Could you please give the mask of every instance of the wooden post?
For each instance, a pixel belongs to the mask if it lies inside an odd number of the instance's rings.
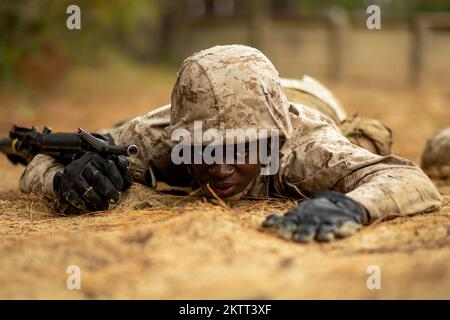
[[[425,18],[417,17],[413,20],[411,31],[412,32],[411,36],[410,59],[410,83],[414,86],[420,86],[423,82],[424,73],[425,65],[425,55],[426,39],[428,31],[428,23]]]
[[[329,13],[327,17],[328,19],[328,77],[330,81],[337,82],[341,81],[343,77],[343,70],[345,46],[346,36],[348,28],[348,16],[346,12],[342,10],[336,10]]]
[[[251,46],[262,50],[265,43],[265,37],[267,36],[267,32],[265,32],[269,18],[267,13],[268,9],[268,5],[266,0],[249,0],[249,9],[248,32],[248,44]]]

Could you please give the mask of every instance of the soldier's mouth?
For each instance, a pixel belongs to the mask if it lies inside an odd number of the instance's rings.
[[[213,183],[215,184],[211,184],[211,187],[216,194],[220,197],[225,197],[233,195],[237,187],[237,185],[236,184],[228,183]]]

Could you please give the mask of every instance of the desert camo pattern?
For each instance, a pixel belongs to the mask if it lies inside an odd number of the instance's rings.
[[[214,127],[219,129],[256,127],[268,129],[277,127],[283,140],[280,149],[280,168],[276,175],[268,176],[258,176],[249,187],[246,195],[269,196],[281,195],[304,199],[320,191],[331,190],[343,192],[363,205],[368,211],[367,223],[389,215],[406,215],[437,210],[441,204],[441,197],[430,179],[413,163],[398,156],[375,154],[353,143],[342,134],[338,123],[331,117],[307,106],[302,99],[289,103],[281,86],[277,71],[265,56],[255,49],[239,45],[214,47],[197,53],[185,60],[178,74],[172,97],[172,104],[132,119],[118,127],[103,132],[110,132],[117,144],[130,143],[138,145],[141,151],[138,157],[129,159],[135,181],[155,187],[157,180],[177,185],[189,185],[195,178],[188,165],[174,166],[170,159],[171,148],[177,143],[170,139],[172,131],[177,128],[192,130],[192,121],[201,120],[206,124],[204,128]],[[41,184],[51,184],[51,179],[43,176],[54,175],[54,170],[61,170],[50,158],[41,155],[30,163],[21,179],[21,189],[26,192],[50,191],[52,187]]]
[[[292,131],[289,115],[289,104],[281,86],[277,71],[270,61],[258,50],[243,46],[237,45],[233,46],[220,46],[194,54],[184,61],[172,94],[171,121],[171,130],[183,128],[191,132],[191,136],[194,136],[192,124],[195,120],[203,121],[203,131],[212,128],[219,129],[225,138],[226,129],[235,128],[246,129],[276,129],[280,131],[280,135],[289,138]],[[194,145],[201,142],[194,140]]]
[[[19,186],[21,191],[39,194],[49,199],[54,199],[55,197],[53,189],[53,179],[55,174],[60,171],[63,171],[64,166],[56,161],[53,157],[42,154],[37,154],[27,166],[20,179]]]
[[[439,179],[446,179],[450,178],[450,127],[439,131],[435,134],[428,140],[422,155],[421,162],[421,166],[426,173],[431,177]]]

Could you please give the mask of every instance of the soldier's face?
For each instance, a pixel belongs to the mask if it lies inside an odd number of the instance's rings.
[[[210,186],[217,195],[222,198],[231,196],[242,192],[260,172],[261,165],[258,163],[252,163],[248,145],[245,146],[245,154],[239,154],[245,161],[244,165],[235,163],[231,164],[223,164],[219,163],[209,164],[204,163],[198,164],[193,164],[192,166],[200,183],[205,184],[209,184]],[[226,154],[226,147],[223,147],[223,154]]]
[[[259,174],[260,168],[260,164],[214,164],[210,165],[204,164],[194,164],[193,168],[197,175],[199,182],[205,184],[209,183],[210,186],[219,197],[228,197],[242,192],[255,177]]]

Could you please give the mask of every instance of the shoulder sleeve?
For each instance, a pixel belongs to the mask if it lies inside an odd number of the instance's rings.
[[[101,130],[100,133],[105,134],[110,134],[116,144],[135,144],[139,149],[139,154],[135,157],[129,157],[128,159],[134,180],[154,188],[156,185],[156,179],[151,166],[151,161],[152,155],[150,151],[150,147],[161,135],[165,127],[169,126],[170,120],[170,105],[166,105],[141,116],[135,117],[113,128],[109,129]]]
[[[166,105],[144,115],[133,118],[118,126],[113,128],[100,131],[100,133],[107,133],[111,135],[116,144],[134,144],[138,146],[139,150],[138,156],[128,158],[133,176],[134,180],[151,187],[155,189],[157,181],[161,181],[179,184],[188,179],[189,175],[184,167],[171,165],[170,156],[172,148],[174,144],[170,139],[170,134],[167,128],[170,123],[170,105]]]
[[[413,163],[405,159],[395,156],[381,156],[373,154],[367,150],[353,144],[341,134],[337,128],[315,111],[299,108],[293,118],[293,124],[297,128],[295,136],[283,146],[281,150],[279,174],[275,177],[275,187],[282,193],[303,197],[307,197],[315,193],[326,190],[333,190],[345,193],[363,205],[368,210],[370,222],[377,218],[391,214],[411,214],[434,210],[441,206],[441,198],[436,188],[426,175]]]
[[[53,178],[56,173],[64,170],[64,166],[58,162],[53,157],[43,154],[37,154],[27,166],[20,179],[19,186],[21,191],[27,193],[34,193],[45,196],[47,198],[52,199],[56,199],[53,189]]]

